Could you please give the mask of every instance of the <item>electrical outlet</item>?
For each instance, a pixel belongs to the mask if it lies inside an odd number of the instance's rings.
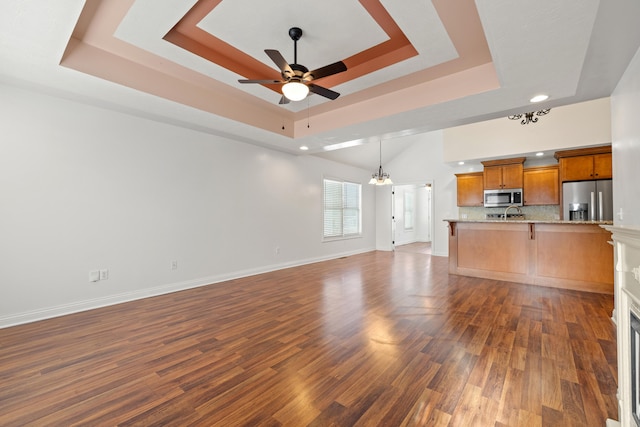
[[[173,260],[172,262],[171,260],[171,270],[177,270],[178,268],[178,264],[177,260]]]
[[[278,246],[277,245],[274,249],[274,251],[276,255],[280,254],[280,247]]]
[[[92,282],[96,282],[100,280],[100,271],[98,270],[93,270],[89,272],[89,281]]]
[[[100,272],[100,280],[107,280],[109,277],[109,270],[107,269],[101,269]]]

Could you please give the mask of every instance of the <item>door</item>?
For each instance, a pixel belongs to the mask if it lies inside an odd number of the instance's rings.
[[[395,197],[395,186],[393,190],[392,188],[391,199],[392,197],[391,204],[391,220],[392,218],[391,227],[391,251],[395,251],[396,229],[396,211],[395,202],[396,204]]]
[[[394,246],[417,242],[432,242],[432,183],[421,184],[394,185],[392,195],[392,217],[391,221],[392,235],[392,243]],[[409,199],[412,203],[407,203]]]

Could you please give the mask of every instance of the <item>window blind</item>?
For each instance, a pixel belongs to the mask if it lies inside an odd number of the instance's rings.
[[[323,238],[336,238],[352,236],[361,234],[361,184],[324,179],[324,195]]]

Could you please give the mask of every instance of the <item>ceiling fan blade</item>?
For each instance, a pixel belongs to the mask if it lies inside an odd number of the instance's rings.
[[[268,84],[277,84],[284,83],[284,81],[280,80],[261,80],[243,79],[239,79],[238,82],[241,83],[249,83]]]
[[[318,79],[346,71],[347,69],[346,65],[342,61],[338,61],[338,62],[322,67],[318,69],[307,72],[304,76],[305,78],[308,76],[312,76],[312,80]]]
[[[265,52],[275,64],[276,64],[283,74],[286,74],[293,77],[294,73],[290,66],[284,58],[279,51],[271,49],[265,49]]]
[[[287,98],[283,95],[278,103],[282,105],[283,104],[288,104],[290,102],[288,98]]]
[[[308,85],[310,91],[317,94],[330,99],[333,100],[337,99],[340,95],[339,93],[329,89],[310,83],[306,84]]]

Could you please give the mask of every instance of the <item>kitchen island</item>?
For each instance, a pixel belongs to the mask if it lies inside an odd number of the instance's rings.
[[[610,221],[595,222],[591,221],[503,220],[482,220],[448,219],[449,227],[449,272],[453,274],[567,289],[612,294],[614,277],[613,260],[613,246],[609,243],[612,234],[599,226],[613,223]]]

